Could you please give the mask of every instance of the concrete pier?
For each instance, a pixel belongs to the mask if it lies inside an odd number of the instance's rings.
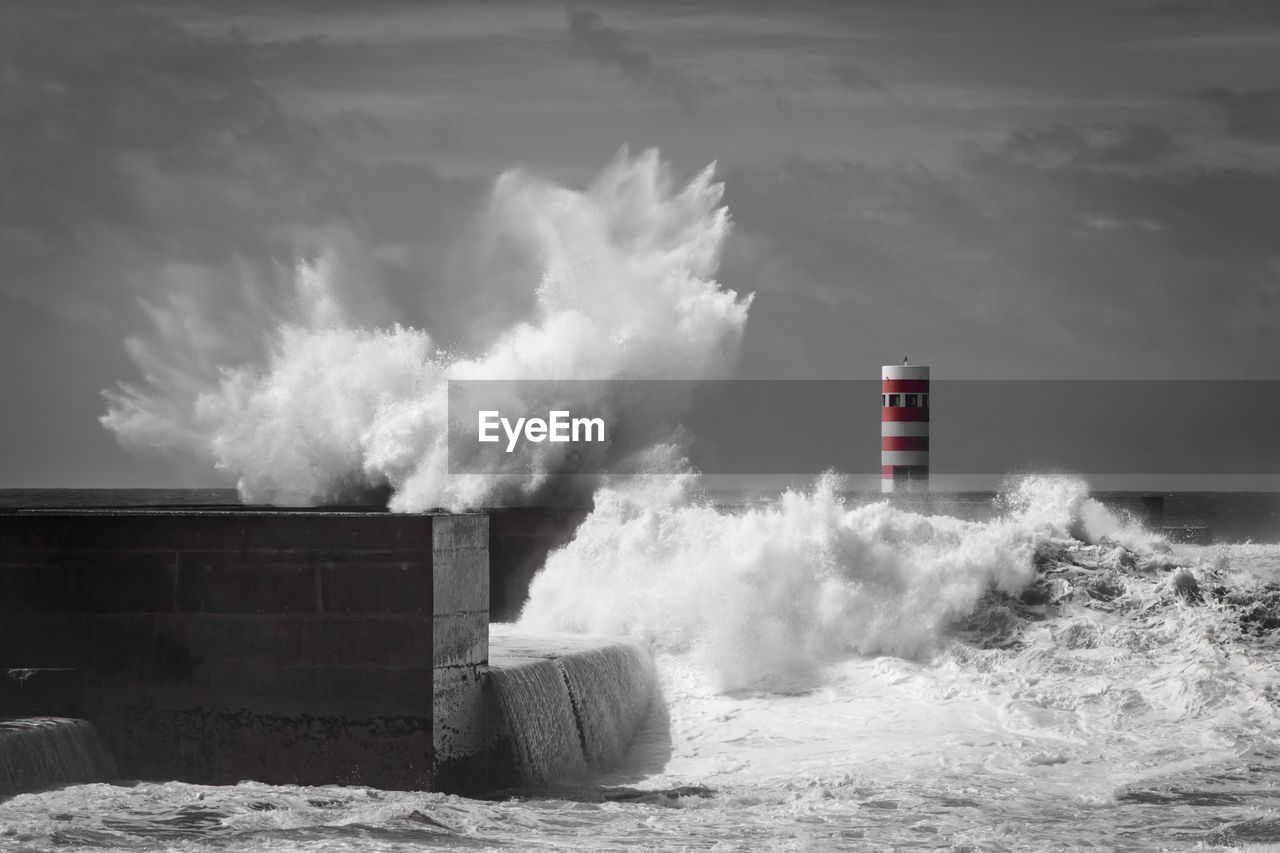
[[[21,719],[0,721],[0,798],[62,785],[110,780],[118,775],[113,760],[93,725],[84,720],[50,717],[36,717]]]
[[[491,617],[494,622],[516,622],[527,599],[530,584],[534,576],[543,566],[550,552],[570,541],[578,526],[590,511],[590,507],[520,507],[489,509],[490,589]]]
[[[383,512],[191,509],[34,510],[0,514],[0,718],[66,716],[72,734],[90,730],[123,778],[226,784],[246,779],[283,784],[346,784],[466,793],[566,781],[609,767],[621,758],[652,701],[653,673],[648,653],[627,643],[568,637],[528,638],[497,627],[497,655],[490,648],[490,552],[496,541],[508,617],[519,611],[530,580],[552,548],[568,540],[585,510],[497,510],[495,529],[486,514],[395,515]],[[34,744],[52,730],[14,721],[13,748],[40,764]],[[59,774],[38,774],[7,782],[15,791]]]
[[[229,784],[246,778],[292,784],[364,784],[392,788],[434,788],[433,671],[476,684],[487,657],[487,518],[482,515],[418,516],[352,512],[177,511],[25,511],[0,517],[0,668],[12,672],[0,685],[0,716],[54,715],[90,719],[97,727],[125,777]]]
[[[654,664],[647,651],[631,643],[613,638],[529,634],[506,624],[493,627],[490,642],[490,679],[486,699],[490,702],[496,764],[493,776],[511,787],[541,786],[569,782],[613,768],[622,760],[656,699]]]

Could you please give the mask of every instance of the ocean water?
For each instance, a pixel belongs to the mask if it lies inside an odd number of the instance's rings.
[[[725,509],[700,500],[692,487],[603,490],[573,543],[553,555],[533,586],[521,628],[629,636],[654,651],[661,692],[623,766],[603,777],[568,787],[498,793],[486,799],[360,788],[126,783],[72,786],[0,801],[0,849],[224,850],[623,849],[771,850],[1249,850],[1280,846],[1280,547],[1269,533],[1275,497],[1195,496],[1206,524],[1243,512],[1255,518],[1254,541],[1178,547],[1107,509],[1074,479],[1030,478],[964,516],[925,515],[872,499],[849,499],[832,480],[751,508]]]

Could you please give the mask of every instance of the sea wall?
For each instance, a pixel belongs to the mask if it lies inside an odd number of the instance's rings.
[[[0,686],[0,716],[58,715],[92,720],[125,777],[229,783],[246,778],[289,784],[355,783],[394,788],[434,789],[436,740],[433,724],[435,672],[452,695],[477,697],[488,652],[487,519],[481,515],[414,516],[356,512],[192,511],[27,511],[0,517],[0,668],[11,672]],[[466,709],[441,719],[456,729]],[[454,742],[442,731],[445,755]]]
[[[493,781],[512,787],[542,786],[573,781],[615,767],[624,759],[657,697],[654,667],[649,653],[635,644],[613,639],[560,635],[529,635],[510,626],[495,626],[490,636],[490,691],[497,760]]]
[[[93,725],[83,720],[49,717],[30,718],[0,721],[0,797],[62,785],[110,780],[117,775],[114,761]]]
[[[432,790],[470,792],[492,788],[494,738],[494,719],[485,695],[489,654],[489,519],[484,516],[482,524],[454,525],[438,527],[433,576],[434,615],[432,712],[434,720]]]
[[[553,548],[569,540],[586,510],[542,509],[494,510],[494,526],[486,515],[397,515],[381,512],[228,510],[41,510],[0,515],[0,717],[79,717],[54,728],[12,721],[8,747],[34,770],[4,782],[14,791],[84,780],[87,772],[57,771],[59,751],[79,737],[124,777],[220,784],[248,779],[281,784],[351,784],[466,793],[567,781],[611,767],[624,756],[653,699],[653,668],[647,652],[627,643],[568,637],[529,638],[497,625],[498,656],[490,656],[491,549],[498,554],[496,578],[511,619],[522,606],[529,581]]]
[[[517,620],[528,597],[529,587],[534,576],[543,566],[549,553],[572,539],[578,526],[590,511],[589,507],[517,507],[488,510],[490,521],[489,547],[491,572],[490,585],[491,619],[496,622],[512,622]]]

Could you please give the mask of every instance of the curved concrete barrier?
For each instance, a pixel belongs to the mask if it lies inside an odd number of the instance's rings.
[[[616,643],[563,655],[554,660],[564,677],[572,704],[585,758],[593,770],[605,770],[615,766],[629,748],[653,701],[655,677],[652,660],[647,652],[632,644]]]
[[[91,720],[125,777],[221,784],[247,779],[279,784],[352,784],[461,793],[568,780],[615,764],[625,753],[652,700],[652,664],[646,652],[625,642],[568,636],[532,637],[495,625],[493,655],[489,654],[489,519],[483,514],[398,515],[380,512],[231,508],[34,510],[0,513],[0,677],[18,682],[0,684],[0,718],[54,715]],[[5,765],[0,792],[85,778],[56,756],[71,747],[41,726],[18,727],[11,750],[34,752]],[[534,511],[504,515],[507,557],[529,552],[521,570],[533,568],[553,543],[572,534],[574,516]]]
[[[557,661],[533,659],[512,666],[491,668],[490,675],[492,689],[500,712],[498,716],[498,740],[507,747],[515,783],[519,785],[544,785],[563,780],[579,779],[586,775],[587,769],[577,717],[577,712]]]
[[[59,785],[101,781],[114,778],[116,774],[115,763],[91,723],[84,720],[54,717],[35,717],[0,721],[0,797],[35,791]]]
[[[505,625],[493,625],[490,637],[489,685],[495,707],[493,739],[497,747],[495,784],[523,786],[568,782],[616,766],[626,754],[655,697],[654,665],[647,651],[633,644],[605,638],[553,635],[527,635]]]

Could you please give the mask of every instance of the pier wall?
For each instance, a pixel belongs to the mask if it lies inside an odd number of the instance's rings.
[[[510,787],[536,786],[571,781],[614,768],[622,761],[639,735],[654,702],[659,700],[653,661],[646,650],[628,641],[599,637],[527,634],[507,625],[494,627],[491,639],[491,686],[496,712],[495,730],[501,746],[498,779],[505,778]]]
[[[550,552],[572,540],[578,526],[591,510],[587,507],[518,507],[489,509],[490,527],[489,543],[491,572],[490,583],[491,617],[494,622],[515,622],[528,598],[529,586],[534,576],[543,566]]]
[[[122,777],[224,784],[249,779],[278,784],[350,784],[469,793],[570,779],[611,766],[625,751],[650,703],[654,675],[648,655],[633,646],[598,639],[522,638],[501,628],[498,660],[490,664],[490,620],[515,619],[548,552],[570,540],[587,509],[495,509],[487,515],[399,515],[382,512],[228,509],[26,510],[0,515],[0,718],[63,717],[85,719]],[[15,720],[12,748],[32,752],[33,722]],[[75,781],[74,773],[27,776]],[[490,613],[495,589],[502,612]]]
[[[229,784],[246,778],[289,784],[345,783],[420,789],[435,788],[434,690],[437,671],[444,685],[478,684],[487,660],[488,585],[488,520],[482,515],[392,515],[385,512],[151,511],[35,511],[0,516],[0,669],[11,671],[0,684],[0,716],[53,715],[86,718],[95,724],[125,777]]]
[[[62,785],[106,781],[118,777],[114,761],[92,724],[82,720],[52,717],[31,718],[0,721],[0,798]]]

